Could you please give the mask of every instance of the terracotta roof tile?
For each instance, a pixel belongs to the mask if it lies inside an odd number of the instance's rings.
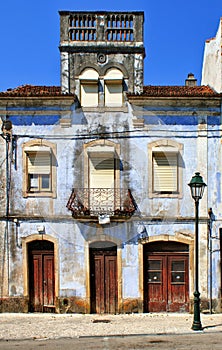
[[[191,86],[193,87],[187,86],[153,86],[149,85],[151,86],[144,86],[143,89],[143,93],[139,95],[133,94],[128,94],[129,98],[131,96],[138,96],[145,97],[143,96],[156,97],[205,97],[216,96],[220,96],[220,94],[215,92],[215,91],[208,86]]]
[[[0,92],[0,97],[28,97],[43,96],[41,97],[48,96],[61,96],[68,95],[73,96],[73,94],[63,94],[60,86],[42,86],[26,85],[22,85],[24,86],[20,86],[13,89],[8,89],[8,90],[4,92]]]

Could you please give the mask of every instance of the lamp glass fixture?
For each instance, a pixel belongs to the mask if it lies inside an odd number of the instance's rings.
[[[189,184],[191,191],[191,195],[194,200],[197,201],[201,199],[203,195],[205,187],[207,186],[204,182],[202,177],[199,172],[196,172],[194,176],[192,178]]]

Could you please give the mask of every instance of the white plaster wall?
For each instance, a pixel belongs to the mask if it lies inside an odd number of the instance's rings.
[[[222,36],[221,38],[222,32],[222,19],[221,17],[216,37],[206,41],[205,45],[203,63],[202,72],[202,76],[201,85],[208,85],[214,89],[218,92],[222,92],[222,55],[221,57],[222,51],[221,45],[222,41]]]
[[[139,296],[139,271],[138,250],[138,245],[132,244],[130,244],[125,245],[122,251],[122,282],[123,294],[123,298],[138,298]]]
[[[85,246],[85,240],[78,226],[73,222],[41,222],[28,221],[30,222],[21,221],[18,230],[18,246],[15,241],[15,232],[11,237],[11,242],[10,246],[12,246],[12,242],[14,242],[14,250],[10,252],[10,259],[9,257],[10,266],[9,270],[10,280],[9,292],[13,295],[23,295],[23,266],[21,246],[21,239],[38,233],[38,228],[40,225],[45,227],[45,234],[57,239],[59,248],[58,253],[59,257],[59,296],[71,296],[86,297],[86,285]]]

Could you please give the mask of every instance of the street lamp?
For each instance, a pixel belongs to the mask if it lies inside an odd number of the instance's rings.
[[[195,281],[194,302],[194,316],[192,328],[194,331],[202,330],[202,327],[200,317],[200,303],[199,282],[199,278],[198,257],[198,235],[199,213],[199,201],[202,197],[203,195],[204,189],[207,185],[203,182],[203,179],[199,172],[196,172],[194,176],[192,178],[189,184],[191,191],[191,195],[195,202],[195,257]]]

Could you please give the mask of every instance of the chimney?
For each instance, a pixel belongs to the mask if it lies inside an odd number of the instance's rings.
[[[197,79],[195,78],[193,73],[189,73],[186,80],[185,81],[185,86],[190,86],[188,87],[197,86]]]

